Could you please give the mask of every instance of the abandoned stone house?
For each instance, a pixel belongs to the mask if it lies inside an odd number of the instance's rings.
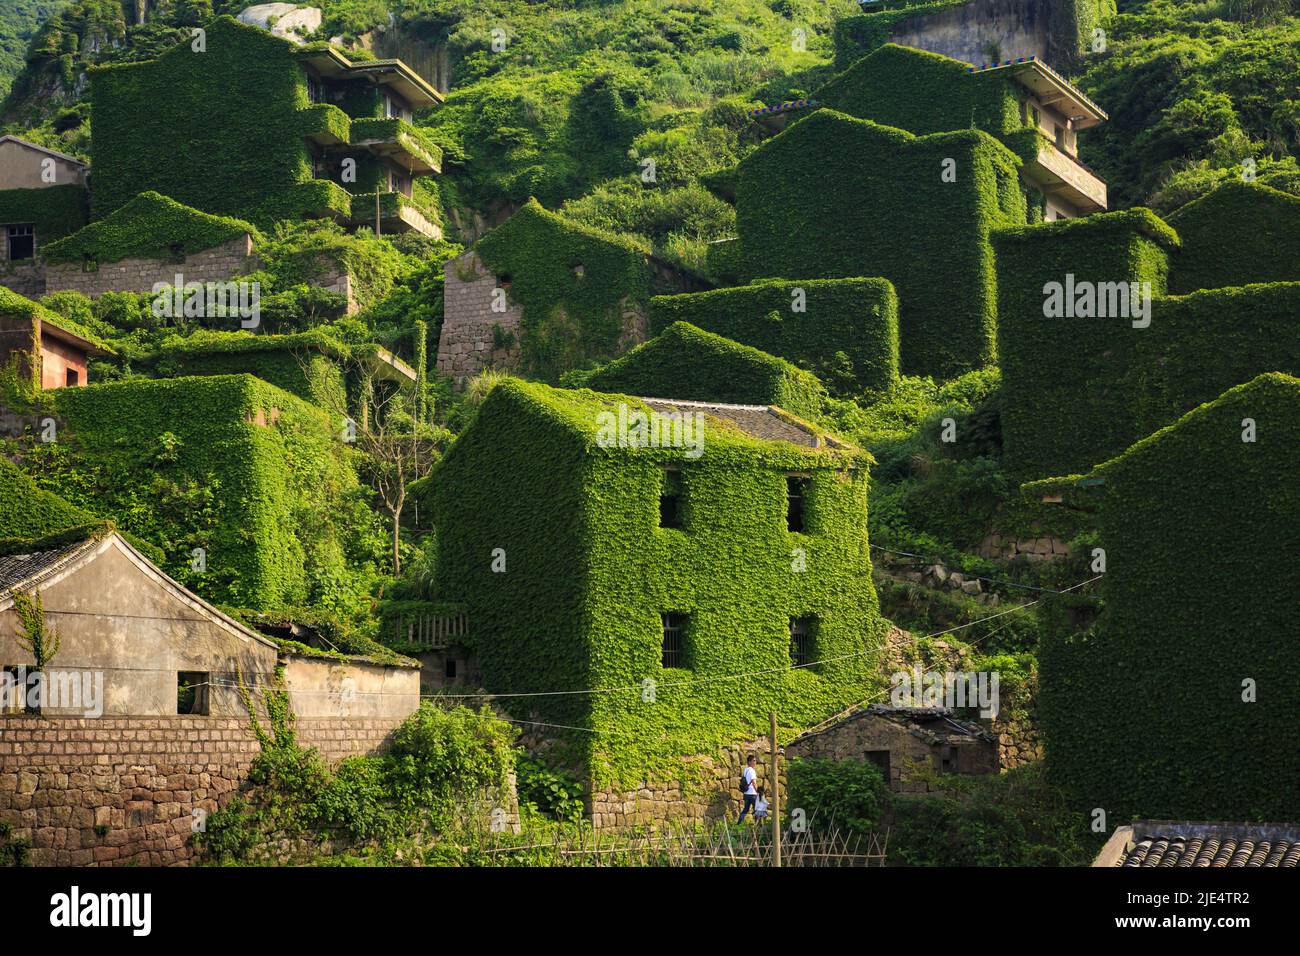
[[[513,264],[485,263],[481,243],[444,265],[443,318],[437,352],[437,372],[451,377],[458,385],[487,367],[516,372],[525,364],[524,341],[526,335],[556,341],[572,335],[578,310],[590,309],[591,289],[605,290],[607,319],[616,332],[601,357],[609,358],[647,340],[647,302],[649,295],[699,291],[711,287],[707,281],[665,261],[654,253],[629,250],[623,242],[544,210],[534,200],[490,232],[493,248],[517,244],[528,251]],[[516,289],[546,288],[545,309],[527,313]]]
[[[825,727],[807,732],[785,745],[787,758],[817,758],[866,761],[878,767],[891,789],[896,792],[924,792],[932,789],[930,774],[996,774],[999,770],[998,738],[977,723],[959,718],[948,708],[894,707],[874,703]]]
[[[102,528],[65,542],[32,542],[30,552],[0,557],[0,659],[5,708],[0,716],[0,819],[11,825],[13,837],[30,840],[32,863],[54,865],[141,863],[155,865],[184,862],[192,851],[187,841],[198,820],[222,804],[241,785],[259,745],[251,724],[249,705],[267,727],[264,695],[275,689],[286,692],[299,740],[332,760],[376,750],[420,702],[416,662],[391,664],[340,655],[293,653],[233,620],[168,577],[116,532]],[[45,626],[59,637],[57,651],[39,675],[23,638],[28,632],[14,605],[17,595],[40,596]]]
[[[14,368],[20,381],[30,382],[33,387],[43,390],[81,386],[88,384],[88,362],[90,358],[112,354],[112,350],[76,324],[0,286],[0,369]]]

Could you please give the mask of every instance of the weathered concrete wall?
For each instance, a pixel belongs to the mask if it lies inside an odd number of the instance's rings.
[[[194,852],[188,842],[198,819],[225,804],[243,783],[259,746],[246,717],[165,717],[92,719],[0,716],[0,819],[13,826],[11,838],[31,841],[30,862],[36,865],[170,865],[187,863]],[[332,763],[348,756],[372,753],[384,745],[401,719],[307,719],[295,721],[299,743],[316,748]]]
[[[24,188],[41,188],[58,185],[80,184],[84,182],[86,167],[14,141],[0,142],[0,190]],[[46,159],[53,164],[54,178],[52,182],[43,177]]]
[[[504,286],[483,264],[477,253],[471,251],[447,263],[444,269],[444,316],[440,334],[436,367],[439,374],[452,377],[458,385],[487,367],[510,369],[517,367],[520,359],[519,339],[521,334],[522,308],[495,292]],[[512,337],[509,347],[495,348],[496,339],[503,335]],[[494,300],[502,304],[505,311],[493,311]]]
[[[154,259],[129,258],[117,262],[100,264],[97,270],[88,272],[79,263],[50,263],[45,266],[46,293],[71,290],[94,298],[108,291],[151,292],[157,283],[174,284],[177,275],[183,276],[183,282],[206,282],[227,281],[255,270],[259,267],[251,236],[246,235],[190,255],[177,263]]]
[[[83,386],[87,383],[87,357],[85,351],[42,332],[41,339],[41,388],[47,390],[64,387],[68,385]],[[68,372],[75,373],[75,381],[68,381]]]
[[[39,583],[48,622],[58,629],[63,643],[51,666],[59,671],[98,675],[102,680],[102,713],[106,716],[175,716],[177,707],[177,674],[184,671],[210,673],[214,685],[208,689],[211,716],[245,716],[246,709],[234,683],[238,673],[246,683],[265,684],[273,679],[279,650],[271,643],[240,635],[218,622],[206,608],[132,559],[114,535],[98,543],[93,559],[63,570]],[[16,642],[17,616],[5,601],[0,606],[0,665],[31,664],[31,655]],[[84,708],[50,710],[50,714],[83,714]]]
[[[289,694],[291,710],[301,718],[384,718],[402,720],[419,709],[420,671],[417,667],[402,668],[288,655],[285,662],[284,685]]]
[[[969,3],[928,15],[908,18],[897,23],[891,35],[892,42],[941,54],[976,65],[1034,55],[1045,60],[1050,64],[1063,63],[1063,53],[1053,45],[1052,27],[1058,0],[973,0]]]

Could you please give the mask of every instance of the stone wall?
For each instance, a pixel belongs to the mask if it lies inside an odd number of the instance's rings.
[[[46,293],[71,290],[94,298],[108,291],[150,292],[157,283],[173,284],[179,274],[185,282],[224,282],[256,270],[260,263],[254,252],[251,236],[245,235],[173,262],[157,259],[129,258],[117,262],[100,264],[96,271],[85,271],[79,263],[50,263],[45,266]]]
[[[445,265],[444,314],[438,347],[436,368],[439,374],[452,377],[458,385],[487,367],[510,369],[517,367],[520,357],[519,341],[521,333],[522,308],[505,297],[496,296],[504,305],[505,311],[493,311],[494,291],[500,287],[498,279],[483,264],[477,253],[471,251]],[[508,345],[498,348],[495,343],[503,336],[508,337]]]
[[[991,533],[983,539],[976,552],[981,557],[998,560],[1009,560],[1019,557],[1032,561],[1043,561],[1058,560],[1070,554],[1066,541],[1043,533],[1036,536],[1018,538],[997,533]]]
[[[1011,700],[1004,699],[1000,715],[990,722],[990,731],[998,736],[999,768],[1004,771],[1043,759],[1042,739],[1038,729],[1036,712],[1038,684],[1036,674]]]
[[[11,839],[30,840],[29,862],[35,865],[169,865],[189,863],[196,807],[210,813],[227,802],[243,783],[259,746],[246,718],[195,717],[95,718],[0,717],[0,819],[12,825]],[[294,723],[300,744],[317,747],[331,764],[351,755],[372,753],[383,746],[401,719],[333,719],[300,719]]]
[[[592,825],[599,828],[615,828],[671,822],[705,822],[729,816],[734,820],[743,804],[739,783],[749,753],[757,757],[757,786],[771,789],[770,750],[769,740],[765,737],[747,744],[729,747],[716,756],[683,757],[685,767],[684,780],[644,781],[636,788],[626,789],[606,788],[593,791],[587,803]],[[779,783],[783,808],[786,800],[786,766],[782,759]]]
[[[0,259],[0,286],[6,287],[16,294],[35,300],[44,295],[46,291],[45,268],[33,262],[13,263]]]
[[[798,738],[786,747],[790,757],[823,758],[837,760],[865,760],[868,753],[887,751],[889,755],[889,787],[896,792],[926,792],[933,789],[924,771],[969,774],[995,773],[999,770],[997,749],[993,742],[980,736],[968,737],[952,736],[936,744],[922,738],[903,725],[884,717],[860,713],[819,732]]]

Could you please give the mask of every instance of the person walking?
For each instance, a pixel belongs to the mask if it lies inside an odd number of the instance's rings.
[[[756,807],[757,797],[756,781],[757,775],[756,769],[757,757],[752,754],[747,757],[747,765],[742,774],[742,780],[740,785],[744,801],[743,806],[738,818],[737,823],[743,822],[748,812]]]

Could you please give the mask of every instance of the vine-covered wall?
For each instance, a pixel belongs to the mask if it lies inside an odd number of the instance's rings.
[[[889,280],[849,278],[796,281],[760,281],[749,285],[698,293],[653,297],[650,310],[650,331],[657,335],[676,322],[684,322],[772,354],[813,372],[834,391],[854,394],[867,389],[886,390],[898,381],[899,365],[898,299]]]
[[[626,402],[630,410],[645,409],[637,399],[510,381],[493,389],[475,421],[443,458],[432,483],[442,598],[466,602],[486,687],[498,692],[614,690],[504,701],[522,719],[588,728],[573,737],[573,755],[586,766],[593,787],[688,776],[683,757],[716,752],[763,729],[772,709],[787,728],[808,725],[876,691],[875,654],[884,630],[871,580],[866,535],[867,454],[848,448],[814,448],[758,440],[714,421],[706,427],[703,455],[691,460],[678,448],[603,448],[598,443],[598,414]],[[661,662],[662,612],[687,613],[684,668],[665,668]],[[787,476],[790,472],[808,475],[807,534],[787,531]],[[791,668],[790,618],[815,617],[811,668]],[[674,482],[682,507],[682,528],[660,528],[660,496],[667,482]]]
[[[624,313],[634,307],[643,308],[651,293],[651,273],[648,261],[649,250],[631,240],[568,221],[531,200],[512,217],[480,239],[475,248],[483,264],[494,273],[511,300],[522,307],[521,348],[522,371],[550,381],[566,370],[617,354],[625,328]]]
[[[1204,289],[1267,282],[1300,280],[1300,198],[1262,184],[1230,181],[1179,209],[1169,217],[1169,224],[1176,229],[1182,241],[1181,251],[1172,259],[1169,285],[1171,293],[1182,294]]]
[[[1026,207],[1017,172],[1019,159],[987,133],[971,129],[920,136],[823,108],[774,137],[742,161],[737,191],[737,220],[743,276],[800,279],[881,276],[891,281],[898,293],[902,369],[909,373],[949,377],[992,362],[995,354],[996,283],[990,229],[1026,222]]]
[[[85,188],[78,184],[67,184],[34,189],[30,188],[0,190],[0,225],[19,224],[30,224],[34,226],[38,255],[44,256],[47,244],[75,232],[86,223],[88,212],[88,196]]]
[[[323,412],[248,374],[159,380],[133,380],[51,392],[61,424],[56,443],[36,443],[23,451],[26,470],[41,486],[161,548],[164,570],[208,599],[224,604],[257,609],[292,606],[343,607],[374,567],[366,565],[368,543],[382,553],[382,541],[335,424]],[[204,569],[195,567],[194,548],[204,548]]]
[[[1131,443],[1235,385],[1268,371],[1300,372],[1300,339],[1290,332],[1300,305],[1300,283],[1276,283],[1208,290],[1181,297],[1164,297],[1169,256],[1178,246],[1178,235],[1148,209],[1135,209],[995,233],[998,262],[1003,447],[1006,462],[1018,475],[1033,477],[1077,471],[1119,453]],[[1046,317],[1044,311],[1047,283],[1066,283],[1069,274],[1080,284],[1150,282],[1152,297],[1149,325],[1143,317]]]
[[[1097,524],[1107,560],[1102,617],[1085,635],[1048,638],[1041,649],[1039,712],[1050,773],[1075,794],[1081,812],[1103,807],[1112,826],[1139,815],[1145,818],[1260,821],[1293,819],[1300,805],[1300,714],[1293,695],[1300,684],[1300,657],[1295,652],[1296,555],[1300,553],[1300,491],[1294,479],[1296,449],[1300,447],[1300,380],[1274,372],[1232,389],[1092,471]],[[1243,441],[1243,420],[1255,422],[1254,441]]]
[[[90,259],[102,265],[130,258],[176,260],[246,235],[259,239],[261,235],[254,225],[241,219],[211,215],[185,205],[154,191],[145,191],[101,219],[42,249],[42,256],[48,262],[80,263]]]
[[[816,376],[760,350],[702,330],[685,322],[675,322],[653,339],[600,369],[585,384],[593,390],[656,397],[743,404],[770,404],[807,418],[817,418],[826,392]]]

